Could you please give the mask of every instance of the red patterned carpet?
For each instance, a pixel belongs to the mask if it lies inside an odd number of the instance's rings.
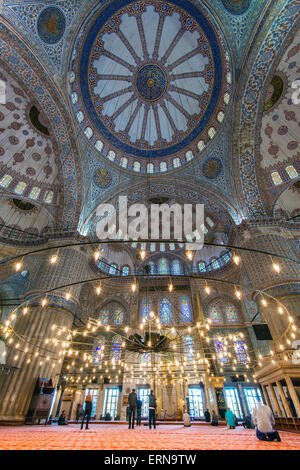
[[[282,443],[261,442],[256,439],[254,430],[247,430],[240,428],[229,430],[225,427],[221,426],[214,428],[208,425],[185,428],[173,425],[160,426],[154,431],[144,427],[128,430],[126,425],[103,425],[91,424],[90,430],[80,430],[80,425],[71,424],[62,428],[56,425],[49,426],[39,425],[41,426],[0,427],[0,450],[7,450],[101,450],[225,450],[300,450],[300,435],[286,432],[280,432]]]

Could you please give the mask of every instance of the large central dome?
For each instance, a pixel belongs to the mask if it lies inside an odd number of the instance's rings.
[[[217,132],[217,128],[224,119],[226,106],[229,102],[231,77],[228,56],[224,49],[224,44],[206,15],[194,3],[175,0],[164,2],[153,0],[142,2],[121,2],[116,0],[106,4],[86,21],[79,35],[73,54],[71,68],[72,103],[76,116],[86,135],[99,151],[124,167],[135,167],[135,171],[146,171],[146,163],[157,159],[165,161],[164,171],[175,157],[179,166],[204,148]]]

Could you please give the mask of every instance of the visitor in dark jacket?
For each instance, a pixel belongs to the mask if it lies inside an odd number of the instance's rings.
[[[89,393],[86,397],[85,402],[85,408],[81,424],[81,429],[83,429],[84,422],[85,416],[86,418],[86,429],[90,429],[89,428],[88,426],[92,410],[92,398],[90,394]]]
[[[218,426],[218,417],[214,410],[213,409],[212,414],[211,425],[214,426]]]
[[[134,424],[136,411],[137,405],[137,395],[135,389],[133,389],[131,393],[128,395],[129,415],[129,429],[134,429]]]
[[[149,396],[149,427],[151,430],[151,426],[152,422],[155,430],[156,428],[156,421],[155,417],[156,411],[156,398],[154,394],[152,389]]]
[[[64,409],[59,417],[58,421],[58,425],[66,425],[68,424],[65,414],[65,412]]]
[[[210,413],[208,409],[206,409],[205,413],[204,411],[205,422],[209,423],[210,421]]]
[[[137,426],[141,426],[141,420],[142,406],[143,402],[138,397],[137,402],[137,415],[136,422]]]

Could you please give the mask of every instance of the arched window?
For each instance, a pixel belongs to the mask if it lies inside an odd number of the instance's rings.
[[[285,168],[287,169],[285,169],[288,175],[291,179],[295,178],[299,175],[297,171],[294,167],[295,166],[290,165]]]
[[[53,198],[53,191],[49,190],[50,191],[47,191],[45,195],[44,200],[47,204],[50,204],[52,202]]]
[[[221,266],[219,266],[219,261],[217,259],[213,259],[212,261],[212,265],[213,269],[217,269]]]
[[[168,268],[168,263],[166,258],[161,258],[159,261],[159,274],[163,275],[168,274],[169,269]]]
[[[103,360],[104,353],[105,339],[104,337],[100,336],[99,337],[95,339],[92,356],[92,364],[94,365],[98,365],[102,364]]]
[[[277,185],[281,184],[282,183],[282,179],[279,173],[277,172],[273,172],[271,173],[271,177],[272,179],[274,184]]]
[[[229,254],[230,253],[226,253],[223,255],[223,259],[225,264],[229,262],[231,258]]]
[[[119,335],[115,335],[112,340],[112,344],[110,354],[110,359],[116,361],[120,360],[121,359],[122,345],[123,340],[121,336]]]
[[[33,187],[29,195],[29,197],[33,199],[37,199],[39,195],[41,190],[40,189],[39,187]]]
[[[150,308],[151,310],[150,304],[150,300],[148,298],[144,298],[141,303],[141,318],[142,320],[146,318],[150,313]]]
[[[179,158],[177,157],[173,159],[173,167],[175,168],[179,168],[177,167],[181,166],[181,162]]]
[[[165,252],[165,243],[163,242],[162,241],[159,245],[159,249],[161,252]]]
[[[210,305],[209,309],[209,313],[211,318],[214,322],[220,322],[221,320],[221,313],[218,305]]]
[[[15,188],[14,191],[15,193],[20,195],[23,194],[24,191],[26,187],[27,186],[25,182],[19,182]]]
[[[128,161],[126,157],[122,157],[120,161],[120,165],[125,168],[127,167]]]
[[[124,317],[124,312],[121,308],[117,308],[114,312],[114,323],[115,325],[119,325],[123,323]]]
[[[187,355],[188,360],[193,360],[195,352],[194,341],[193,337],[189,335],[185,335],[183,339],[184,345],[184,350],[186,357]]]
[[[172,263],[172,274],[175,275],[180,275],[181,273],[181,265],[179,261],[178,260],[174,260]]]
[[[111,150],[108,152],[108,153],[107,157],[112,161],[116,160],[115,159],[115,152]]]
[[[198,264],[199,272],[206,272],[206,266],[204,262],[199,262]]]
[[[93,130],[89,127],[87,127],[84,132],[84,133],[89,140],[91,138],[93,134]]]
[[[172,306],[171,302],[169,298],[165,296],[160,299],[160,320],[162,324],[168,324],[172,323]]]
[[[146,168],[148,173],[153,173],[154,171],[154,165],[152,163],[148,163]]]
[[[186,160],[189,161],[193,159],[194,157],[193,152],[190,150],[186,152]]]
[[[141,362],[145,363],[149,363],[151,360],[151,354],[148,352],[144,353],[141,356]]]
[[[160,165],[160,171],[162,172],[167,171],[167,163],[165,162],[161,162]]]
[[[111,275],[115,275],[116,273],[117,266],[114,264],[112,264],[109,269],[109,274]]]
[[[105,325],[108,324],[109,313],[108,309],[103,309],[100,311],[99,320],[99,321],[101,325]]]
[[[80,111],[76,113],[76,116],[79,123],[81,123],[84,119],[84,113],[83,115],[82,111]]]
[[[122,275],[124,276],[128,276],[129,274],[129,267],[127,266],[123,266],[122,271]]]
[[[222,364],[227,364],[229,361],[229,359],[227,355],[227,351],[225,351],[225,346],[224,339],[214,336],[213,339],[213,341],[216,353],[217,353],[218,361]]]
[[[227,304],[226,306],[225,304],[225,309],[226,317],[228,321],[237,321],[238,319],[238,317],[235,306],[232,304]]]
[[[149,267],[149,273],[151,274],[155,274],[155,266],[153,261],[149,261],[148,265]]]
[[[155,252],[156,250],[156,243],[153,243],[153,241],[150,245],[150,250],[151,252]]]
[[[133,166],[133,170],[137,172],[140,172],[140,168],[141,168],[140,162],[135,161]]]
[[[233,342],[234,342],[234,346],[237,357],[237,359],[239,363],[247,365],[249,361],[248,362],[248,357],[246,344],[244,339],[240,336],[238,336],[240,335],[236,336]]]
[[[2,177],[0,182],[0,186],[7,188],[11,182],[13,178],[12,177],[12,176],[7,174]]]
[[[215,224],[214,223],[210,217],[206,217],[206,221],[209,226],[213,228]]]
[[[181,309],[181,318],[183,322],[190,322],[192,321],[192,317],[191,310],[190,301],[189,297],[185,296],[183,296],[180,301]]]
[[[95,148],[99,151],[101,152],[103,148],[103,142],[101,140],[97,140],[96,145],[95,143]]]

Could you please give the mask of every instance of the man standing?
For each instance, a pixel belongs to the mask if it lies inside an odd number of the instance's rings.
[[[156,398],[154,394],[152,389],[149,396],[149,427],[151,430],[151,424],[152,422],[155,430],[156,428],[156,420],[155,416],[156,410]]]
[[[129,429],[134,429],[134,424],[136,411],[137,403],[137,395],[135,389],[133,389],[131,393],[130,393],[128,397],[129,411]]]
[[[236,423],[235,418],[236,418],[233,412],[229,409],[228,409],[225,415],[225,416],[227,423],[228,429],[235,429]]]
[[[137,423],[136,421],[137,426],[141,426],[141,421],[142,405],[143,403],[141,399],[137,398]]]
[[[259,440],[266,441],[273,441],[275,440],[279,442],[281,441],[281,439],[278,432],[274,429],[275,421],[272,411],[268,406],[260,403],[254,409],[252,413],[252,421],[255,427],[256,431],[256,435]]]
[[[85,402],[85,408],[81,424],[81,429],[83,429],[84,422],[85,416],[86,418],[86,429],[90,429],[89,428],[88,426],[92,410],[92,398],[90,394],[89,393],[86,397]]]

